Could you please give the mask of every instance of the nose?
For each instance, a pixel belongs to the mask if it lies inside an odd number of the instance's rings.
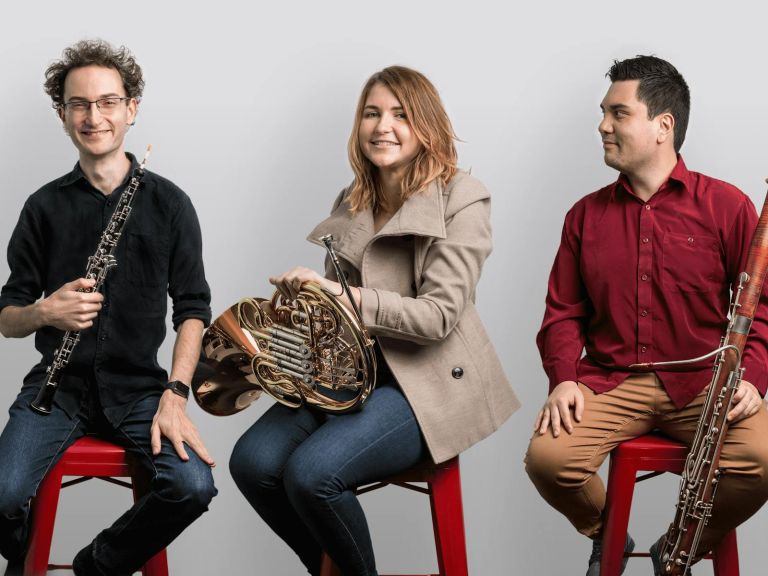
[[[602,135],[610,133],[612,130],[612,125],[609,118],[607,114],[604,114],[603,117],[598,126],[598,132]]]
[[[379,118],[377,123],[375,127],[376,133],[388,133],[391,129],[392,124],[392,120],[389,114],[382,114]]]
[[[86,117],[90,120],[98,120],[101,116],[101,111],[96,102],[94,101],[89,103],[88,109],[86,113]]]

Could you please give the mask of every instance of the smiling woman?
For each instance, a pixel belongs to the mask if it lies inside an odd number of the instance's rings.
[[[341,272],[348,280],[350,292],[375,343],[377,358],[377,387],[359,412],[330,416],[305,406],[295,409],[276,403],[241,437],[233,451],[229,466],[237,485],[260,516],[294,550],[311,574],[319,574],[321,551],[325,550],[346,576],[376,576],[376,564],[366,520],[355,494],[355,487],[407,470],[428,457],[439,464],[493,433],[519,405],[474,307],[475,288],[484,262],[491,250],[490,195],[481,183],[458,169],[453,130],[435,88],[420,72],[394,65],[374,74],[362,89],[348,146],[355,181],[336,198],[331,215],[308,235],[312,243],[330,233],[335,239]],[[304,282],[316,282],[333,294],[342,293],[335,269],[329,263],[324,274],[299,266],[270,279],[286,299],[294,299]],[[347,307],[354,308],[348,297],[340,298]]]

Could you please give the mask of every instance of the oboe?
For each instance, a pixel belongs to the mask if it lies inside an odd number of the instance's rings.
[[[739,282],[730,306],[728,326],[719,347],[706,355],[689,360],[640,364],[632,366],[645,369],[698,362],[709,357],[716,356],[714,371],[691,448],[682,475],[675,517],[665,536],[660,555],[663,573],[672,576],[683,575],[695,559],[703,531],[711,516],[714,497],[723,471],[719,468],[719,460],[728,426],[726,417],[732,406],[733,397],[742,380],[744,369],[741,365],[742,354],[762,290],[768,264],[768,199],[767,195],[749,250],[746,268],[739,276]]]
[[[91,293],[100,291],[104,284],[107,274],[117,263],[114,253],[124,227],[130,215],[134,198],[144,176],[144,168],[151,150],[150,144],[141,163],[134,171],[127,187],[120,198],[108,224],[102,233],[99,243],[94,254],[88,258],[85,278],[96,280],[92,287],[79,290],[82,292]],[[73,351],[80,340],[81,331],[66,331],[60,345],[55,351],[53,361],[47,369],[47,377],[31,406],[35,411],[45,415],[50,414],[53,402],[63,371],[69,363]]]

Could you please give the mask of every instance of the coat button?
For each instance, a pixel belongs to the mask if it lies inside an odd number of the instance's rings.
[[[459,379],[463,377],[464,372],[462,368],[460,367],[454,367],[452,370],[452,375],[455,379]]]

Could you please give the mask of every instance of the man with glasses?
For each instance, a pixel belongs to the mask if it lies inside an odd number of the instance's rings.
[[[216,492],[210,469],[214,463],[185,411],[191,378],[198,358],[203,327],[210,321],[210,291],[204,275],[199,224],[190,199],[172,183],[148,171],[134,198],[132,211],[114,255],[118,265],[110,271],[100,293],[85,291],[95,282],[82,277],[102,233],[138,162],[124,150],[124,138],[135,119],[144,84],[140,68],[126,47],[116,49],[104,41],[82,41],[64,50],[63,57],[47,68],[45,88],[80,157],[72,171],[43,187],[27,199],[8,247],[10,277],[0,293],[0,332],[7,337],[24,337],[35,332],[35,344],[42,357],[25,378],[0,439],[0,552],[8,561],[6,575],[22,575],[28,535],[29,503],[45,473],[77,438],[94,431],[130,450],[153,475],[152,490],[76,555],[73,568],[77,576],[132,574],[204,512]],[[81,331],[81,337],[62,376],[50,415],[38,413],[30,408],[66,330]],[[168,294],[173,302],[173,326],[177,332],[170,375],[157,363],[157,351],[164,338]]]

